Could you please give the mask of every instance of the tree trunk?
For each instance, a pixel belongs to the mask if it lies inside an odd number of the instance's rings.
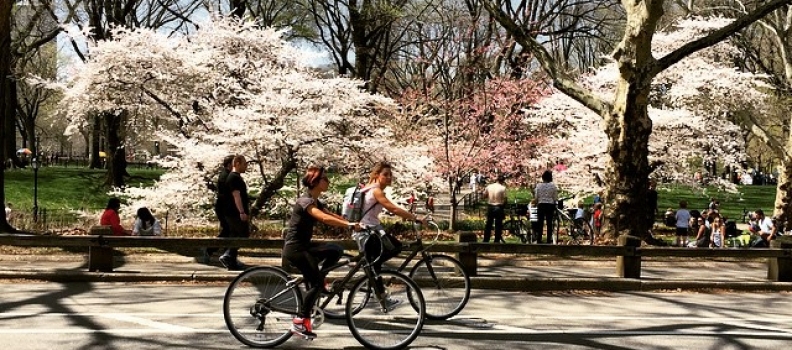
[[[90,158],[90,162],[89,169],[97,169],[102,168],[102,162],[99,155],[100,150],[100,146],[101,124],[102,119],[100,115],[95,115],[93,118],[93,122],[91,128]]]
[[[256,199],[253,205],[254,208],[263,208],[265,204],[269,202],[276,193],[280,189],[284,186],[285,180],[288,176],[289,173],[297,168],[297,162],[294,156],[294,152],[288,152],[288,154],[282,162],[281,167],[271,180],[261,191],[259,195]]]
[[[449,231],[453,232],[456,231],[456,227],[457,209],[458,206],[456,193],[458,184],[458,182],[454,179],[449,178],[449,191],[450,189],[449,196],[450,200],[449,201],[450,208],[449,227]]]
[[[106,152],[106,161],[108,165],[108,169],[106,183],[117,188],[125,188],[125,181],[124,177],[129,175],[126,169],[127,164],[121,130],[124,122],[126,112],[122,112],[117,115],[113,112],[103,112],[107,132],[106,137],[108,148]]]
[[[11,15],[12,1],[0,1],[0,119],[0,134],[5,142],[0,145],[0,152],[3,156],[2,160],[4,163],[9,157],[14,155],[14,141],[15,137],[14,122],[14,115],[16,103],[16,99],[11,90]],[[0,211],[0,232],[15,232],[14,228],[10,226],[5,215],[5,210]],[[0,201],[5,209],[5,192],[4,180],[5,166],[0,167]]]
[[[653,76],[652,70],[655,60],[651,52],[651,41],[658,21],[663,14],[662,1],[645,1],[623,0],[628,19],[623,39],[613,54],[618,63],[620,75],[611,111],[605,115],[605,131],[608,136],[608,144],[607,151],[610,157],[606,171],[606,189],[605,196],[607,207],[605,234],[611,237],[628,234],[639,237],[652,243],[650,232],[653,212],[649,207],[647,199],[649,176],[652,170],[648,162],[648,146],[652,128],[652,122],[648,114],[649,94]]]

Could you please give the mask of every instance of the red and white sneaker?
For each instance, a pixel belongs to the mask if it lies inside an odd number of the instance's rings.
[[[303,318],[295,317],[293,319],[293,323],[290,329],[291,333],[302,337],[306,340],[313,340],[318,336],[312,332],[312,326],[310,318]]]

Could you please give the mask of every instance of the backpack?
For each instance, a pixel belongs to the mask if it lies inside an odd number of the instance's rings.
[[[739,234],[737,226],[735,221],[729,220],[725,222],[725,236],[728,238],[733,237],[737,237]]]
[[[363,212],[363,205],[366,193],[372,189],[372,187],[361,188],[358,186],[354,187],[351,187],[346,190],[344,200],[342,207],[342,216],[350,222],[359,222],[364,215],[375,206],[372,206]]]

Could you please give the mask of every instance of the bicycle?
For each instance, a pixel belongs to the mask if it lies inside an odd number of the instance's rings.
[[[373,265],[377,263],[380,256],[369,263],[363,251],[365,239],[379,238],[382,249],[382,240],[379,232],[365,228],[356,239],[360,248],[358,256],[321,269],[323,275],[345,266],[354,265],[342,282],[334,287],[343,289],[346,284],[350,286],[345,305],[345,319],[354,338],[367,348],[381,350],[401,349],[409,345],[421,332],[426,314],[426,304],[421,290],[413,280],[399,272],[386,271],[376,274]],[[244,344],[252,347],[269,348],[282,344],[292,336],[290,329],[293,317],[298,314],[303,300],[300,286],[304,284],[302,276],[292,277],[281,268],[268,266],[248,268],[232,281],[224,295],[223,310],[226,326],[235,338]],[[324,322],[324,312],[319,301],[312,311],[315,329]],[[384,291],[375,292],[377,277],[383,278]],[[365,276],[353,279],[360,268],[364,271]],[[403,303],[393,304],[389,300],[399,300]],[[404,300],[409,301],[410,306],[404,306]]]
[[[530,221],[528,218],[528,206],[525,204],[519,204],[515,201],[513,205],[509,206],[508,213],[509,211],[509,219],[503,223],[503,229],[507,231],[511,236],[518,237],[523,244],[534,243],[534,241],[530,227]],[[523,220],[522,217],[526,217],[526,220]]]
[[[579,245],[583,243],[586,238],[590,238],[590,244],[594,244],[593,240],[594,238],[594,231],[589,221],[584,218],[575,220],[573,218],[578,208],[566,208],[563,202],[574,197],[566,197],[558,200],[554,217],[555,233],[555,238],[556,242],[559,242],[559,233],[563,227],[564,228],[569,238],[567,244]]]
[[[418,225],[412,225],[416,235],[416,241],[408,243],[412,249],[403,263],[395,270],[402,273],[417,256],[421,256],[410,271],[408,276],[417,283],[423,294],[426,305],[426,318],[433,320],[445,320],[458,314],[466,305],[469,300],[471,288],[470,278],[458,260],[450,256],[430,253],[429,249],[438,241],[441,232],[437,224],[427,215],[427,226],[433,226],[437,233],[430,244],[425,245]],[[343,304],[343,293],[345,288],[334,288],[337,284],[342,286],[348,283],[348,277],[355,274],[355,270],[349,272],[344,279],[330,281],[329,293],[321,296],[319,303],[327,318],[340,318],[344,316],[339,310],[339,306]]]

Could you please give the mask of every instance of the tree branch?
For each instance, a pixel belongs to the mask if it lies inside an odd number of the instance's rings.
[[[570,77],[562,71],[546,48],[530,35],[511,18],[506,15],[501,9],[496,7],[491,0],[482,1],[483,5],[493,18],[502,25],[518,44],[526,48],[535,55],[545,72],[549,75],[553,82],[554,87],[598,114],[603,115],[612,109],[610,104],[594,96],[590,90],[586,89],[578,84]]]
[[[704,37],[686,44],[674,51],[659,59],[653,68],[651,75],[654,76],[676,63],[694,53],[701,50],[712,46],[722,41],[733,34],[747,27],[772,12],[786,5],[792,4],[792,0],[772,0],[740,18],[730,24]]]

